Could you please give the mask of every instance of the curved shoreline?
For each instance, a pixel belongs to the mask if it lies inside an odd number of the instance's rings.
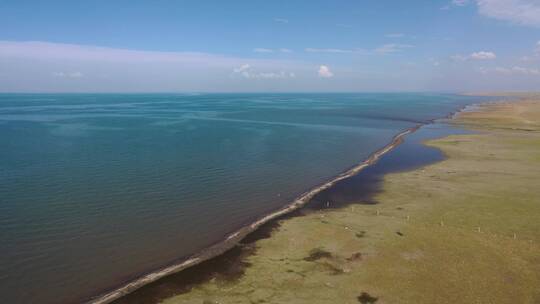
[[[291,203],[230,234],[222,241],[211,246],[199,253],[195,254],[183,261],[142,276],[110,292],[85,302],[91,304],[106,304],[118,299],[146,285],[169,275],[176,273],[222,254],[235,246],[246,236],[257,229],[264,224],[270,221],[299,209],[308,203],[314,196],[322,191],[327,189],[342,180],[357,174],[364,169],[379,160],[382,156],[390,151],[400,144],[405,136],[419,129],[424,124],[420,124],[403,131],[393,137],[390,143],[370,155],[366,160],[350,169],[340,174],[323,184],[315,187],[311,190],[303,193]]]
[[[418,124],[395,135],[389,143],[380,149],[374,152],[362,162],[341,173],[324,183],[314,187],[298,196],[294,201],[275,211],[262,217],[254,222],[244,226],[228,235],[225,239],[210,246],[178,263],[160,269],[146,274],[111,291],[95,297],[84,303],[91,304],[105,304],[110,303],[146,285],[168,276],[179,272],[194,266],[218,256],[230,250],[249,234],[253,232],[263,225],[275,219],[304,207],[317,194],[331,187],[338,182],[355,175],[378,161],[381,157],[395,148],[404,141],[404,137],[416,131],[423,126],[433,123],[439,119],[434,119],[424,123]],[[466,105],[442,118],[452,119],[456,114],[465,110],[470,106],[479,105],[475,102],[474,104]]]

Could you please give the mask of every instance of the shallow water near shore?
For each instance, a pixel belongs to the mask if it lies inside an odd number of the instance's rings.
[[[2,94],[0,98],[0,131],[4,144],[0,152],[0,227],[1,255],[6,258],[0,262],[0,288],[4,300],[19,303],[63,303],[83,301],[148,272],[178,261],[215,243],[236,229],[290,202],[302,192],[344,171],[386,144],[400,131],[448,114],[479,98],[436,94],[243,94],[164,95],[74,94]],[[347,187],[347,183],[368,185],[365,180],[354,182],[359,176],[339,183],[323,194],[336,205],[369,193],[359,188]],[[405,164],[416,165],[417,154],[413,153],[394,161],[384,158],[372,171],[388,162],[387,167],[408,169]],[[435,160],[441,155],[426,151],[421,160]],[[408,141],[389,155],[397,155],[408,148]],[[424,127],[423,132],[436,127]]]
[[[442,121],[433,123],[422,126],[419,130],[407,136],[401,144],[384,156],[375,164],[366,168],[360,173],[344,180],[317,195],[305,208],[309,209],[339,208],[346,205],[359,202],[376,204],[378,202],[372,198],[380,189],[383,178],[385,174],[411,170],[437,162],[444,159],[444,155],[437,149],[424,145],[423,142],[432,139],[444,137],[453,134],[467,134],[471,132],[457,128]]]

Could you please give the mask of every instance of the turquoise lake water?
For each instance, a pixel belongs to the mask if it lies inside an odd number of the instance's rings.
[[[442,94],[352,94],[0,94],[0,294],[4,303],[77,303],[145,273],[167,265],[213,244],[240,227],[292,201],[296,196],[362,161],[371,153],[384,146],[400,131],[446,115],[480,99],[476,97]]]

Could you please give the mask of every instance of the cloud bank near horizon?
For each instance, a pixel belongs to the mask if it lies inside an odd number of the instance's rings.
[[[439,58],[427,58],[424,64],[416,62],[402,62],[399,56],[388,56],[390,62],[374,63],[371,67],[348,63],[348,59],[342,66],[332,63],[322,64],[318,61],[309,62],[296,59],[247,58],[196,52],[162,52],[43,42],[0,41],[0,92],[277,92],[300,91],[308,92],[331,91],[460,91],[504,89],[529,89],[537,86],[540,75],[535,67],[522,68],[520,64],[502,61],[492,50],[478,50],[467,55],[455,55],[446,60]],[[376,52],[342,52],[335,49],[305,49],[306,54],[365,57],[378,56]],[[535,49],[531,49],[532,53],[528,62],[540,62],[540,55]],[[395,53],[400,47],[387,47],[383,53]]]
[[[251,80],[249,84],[255,90],[274,90],[283,86],[278,82],[293,78],[299,73],[308,78],[316,78],[316,65],[289,60],[259,59],[235,57],[195,52],[167,52],[147,51],[43,42],[24,42],[0,41],[0,91],[149,91],[226,91],[245,90],[246,81]],[[236,73],[230,73],[240,66],[249,67],[240,74],[244,77],[234,77]],[[256,82],[257,79],[274,80],[274,82]]]

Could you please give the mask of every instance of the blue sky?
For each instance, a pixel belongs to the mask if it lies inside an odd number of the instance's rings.
[[[540,84],[540,1],[536,0],[348,1],[230,1],[132,0],[56,1],[0,0],[0,92],[104,92],[283,91],[456,91],[537,90]]]

